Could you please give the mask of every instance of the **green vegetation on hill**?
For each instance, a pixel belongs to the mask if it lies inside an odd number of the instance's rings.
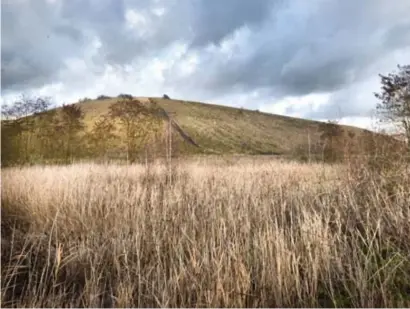
[[[236,153],[289,155],[301,145],[306,145],[310,136],[312,145],[319,143],[320,139],[322,122],[308,120],[265,113],[243,109],[195,102],[156,99],[159,105],[169,113],[171,113],[182,129],[194,139],[202,147],[217,153]],[[343,126],[343,129],[360,134],[363,130],[351,127]]]
[[[322,159],[326,156],[334,161],[347,145],[363,144],[359,140],[375,135],[369,131],[352,127],[301,119],[218,105],[159,98],[133,98],[128,95],[122,95],[116,98],[103,97],[98,100],[83,100],[78,103],[52,109],[46,107],[30,116],[22,115],[17,119],[2,122],[2,165],[8,164],[52,161],[70,162],[81,159],[126,159],[132,162],[145,157],[160,157],[168,155],[212,154],[266,154],[308,159]],[[116,114],[113,107],[118,107]]]

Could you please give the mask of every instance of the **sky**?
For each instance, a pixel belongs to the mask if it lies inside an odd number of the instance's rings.
[[[1,0],[1,102],[10,102],[21,94],[51,97],[57,104],[72,103],[84,97],[94,98],[102,94],[112,96],[124,93],[140,96],[160,96],[166,94],[173,98],[213,103],[317,120],[337,120],[342,123],[371,129],[375,124],[375,108],[377,101],[373,94],[380,89],[379,73],[386,74],[395,70],[398,64],[410,64],[410,0],[287,0],[40,0]]]

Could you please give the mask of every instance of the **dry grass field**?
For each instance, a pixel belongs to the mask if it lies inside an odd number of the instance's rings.
[[[63,306],[96,307],[307,307],[375,307],[410,306],[410,191],[410,175],[404,172],[393,182],[380,179],[371,173],[353,176],[342,166],[303,164],[241,157],[230,159],[192,159],[175,163],[172,167],[162,164],[122,166],[117,165],[77,164],[70,166],[39,166],[2,169],[2,198],[1,296],[2,306],[37,307]]]

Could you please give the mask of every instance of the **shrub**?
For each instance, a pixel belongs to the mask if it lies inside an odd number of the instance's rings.
[[[97,100],[108,100],[112,98],[110,97],[105,95],[101,95],[97,97]]]
[[[130,94],[119,94],[118,97],[119,98],[131,100],[133,99],[133,96]]]

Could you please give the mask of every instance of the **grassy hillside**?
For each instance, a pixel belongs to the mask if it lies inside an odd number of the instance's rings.
[[[261,112],[218,105],[158,98],[150,98],[163,108],[169,115],[187,135],[191,137],[203,152],[228,153],[273,154],[287,154],[294,150],[299,145],[307,143],[309,131],[312,145],[319,140],[319,126],[321,122],[303,119],[270,114]],[[100,116],[108,112],[109,106],[117,100],[116,98],[108,100],[93,100],[82,103],[78,103],[85,113],[85,121],[90,128],[93,122]],[[348,131],[360,135],[366,130],[347,126],[341,126]],[[149,102],[149,98],[137,98],[144,102]]]
[[[195,102],[157,98],[137,97],[136,99],[149,109],[148,121],[140,121],[138,131],[144,131],[148,132],[149,139],[134,140],[138,153],[145,153],[148,144],[153,154],[162,156],[166,151],[170,126],[172,131],[172,153],[185,155],[196,154],[253,154],[291,156],[308,156],[310,142],[310,156],[320,156],[323,151],[323,141],[319,140],[325,125],[321,122],[276,115],[243,109]],[[79,134],[75,147],[71,151],[77,159],[86,158],[95,158],[101,156],[101,149],[95,145],[104,143],[104,157],[108,152],[110,159],[124,158],[126,146],[124,127],[114,122],[114,136],[108,143],[108,137],[103,134],[94,140],[94,148],[90,146],[90,138],[94,125],[101,117],[108,114],[111,106],[120,99],[112,98],[101,100],[90,100],[73,104],[81,109],[84,115],[82,120],[84,127]],[[36,139],[36,135],[41,135],[42,129],[27,130],[21,134],[14,134],[14,141],[9,141],[11,134],[2,139],[5,145],[2,149],[2,153],[13,151],[17,153],[25,150],[25,162],[30,157],[53,159],[53,156],[64,157],[66,152],[62,149],[68,149],[68,133],[57,134],[52,126],[50,135]],[[342,135],[350,138],[354,136],[356,143],[363,138],[368,139],[370,132],[362,129],[346,126],[336,126],[337,130],[342,130]],[[159,115],[159,123],[149,119]],[[46,138],[52,145],[46,145]],[[62,108],[56,110],[58,115]],[[40,143],[43,148],[39,151]],[[43,127],[48,125],[43,123]]]

